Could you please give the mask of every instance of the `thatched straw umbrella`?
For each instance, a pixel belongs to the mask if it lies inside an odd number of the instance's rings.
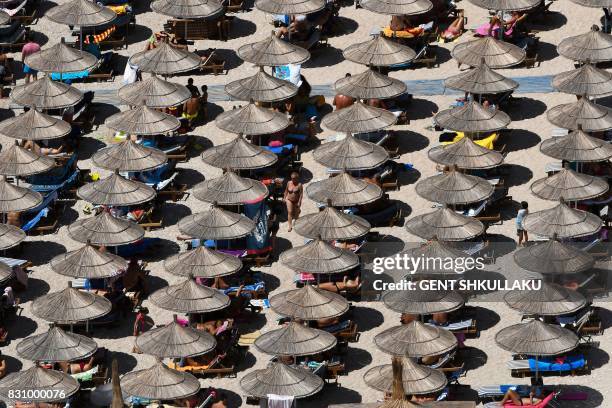
[[[325,0],[257,0],[255,3],[255,7],[259,10],[269,14],[290,15],[299,15],[315,13],[321,10],[325,7]]]
[[[607,71],[597,68],[591,64],[587,63],[574,70],[563,72],[554,76],[552,80],[552,85],[557,91],[581,96],[584,95],[596,97],[600,97],[612,93],[612,74]]]
[[[304,287],[283,292],[275,295],[270,298],[270,305],[273,311],[281,315],[304,321],[326,319],[341,316],[349,309],[348,301],[341,295],[320,289],[310,285],[305,285]]]
[[[608,61],[612,60],[612,35],[601,32],[598,27],[594,25],[589,32],[575,36],[568,37],[562,40],[556,48],[559,54],[571,60],[582,62],[590,62],[594,63]]]
[[[415,289],[415,290],[405,290],[390,291],[383,294],[382,300],[386,307],[399,313],[404,313],[420,315],[449,312],[456,310],[462,307],[465,302],[463,298],[459,293],[452,291]]]
[[[206,163],[214,167],[221,168],[229,168],[237,170],[241,170],[258,169],[270,166],[277,162],[278,158],[275,154],[263,148],[246,141],[242,135],[238,135],[235,139],[228,143],[212,147],[204,151],[201,156],[202,160]]]
[[[133,55],[129,58],[128,63],[137,67],[140,71],[162,75],[171,75],[190,71],[199,67],[201,63],[201,59],[199,55],[191,52],[174,47],[168,42],[162,42],[159,46],[151,50],[140,52]]]
[[[523,219],[522,224],[527,231],[533,234],[551,238],[556,235],[559,238],[575,238],[589,236],[596,234],[602,228],[602,221],[597,215],[568,206],[563,199],[559,199],[559,204],[551,208],[536,212],[530,213]]]
[[[254,344],[257,350],[263,353],[276,356],[294,356],[292,357],[315,355],[329,350],[335,347],[337,343],[336,337],[332,334],[325,331],[308,327],[302,323],[296,322],[290,322],[281,328],[269,331],[263,334],[255,340]]]
[[[113,246],[123,245],[135,242],[141,240],[144,235],[144,229],[134,222],[115,217],[108,211],[103,211],[97,216],[88,218],[80,219],[68,226],[68,232],[71,238],[78,242],[85,243],[89,242],[94,245]]]
[[[285,395],[292,396],[297,399],[305,398],[313,395],[319,392],[323,387],[323,379],[307,370],[291,367],[281,363],[275,362],[268,365],[266,369],[253,370],[246,374],[240,381],[240,385],[244,392],[250,395],[261,398],[267,398],[268,394]]]
[[[27,176],[45,172],[55,167],[55,160],[47,156],[43,156],[22,147],[16,142],[7,149],[0,152],[0,174],[7,176]]]
[[[7,376],[0,380],[0,394],[7,396],[10,391],[18,390],[23,395],[27,395],[27,400],[33,403],[46,402],[52,403],[66,400],[71,396],[78,392],[80,386],[78,381],[69,375],[62,372],[43,368],[36,364],[30,368],[8,374]],[[9,398],[13,400],[16,398]]]
[[[374,143],[360,140],[349,134],[343,140],[326,143],[316,148],[313,153],[313,158],[319,163],[329,168],[347,170],[362,170],[376,168],[385,163],[389,158],[388,152],[382,147]]]
[[[473,258],[466,254],[466,253],[443,242],[434,237],[433,239],[422,245],[409,251],[410,255],[414,259],[420,258],[426,261],[416,270],[404,271],[410,274],[427,275],[455,275],[465,273],[465,271],[458,270],[455,265],[459,260],[463,260],[463,264],[466,265],[468,260],[473,261]],[[457,261],[451,265],[446,261],[451,259]],[[433,264],[430,260],[434,260]]]
[[[120,274],[127,269],[128,264],[126,260],[116,255],[106,252],[102,252],[89,244],[87,244],[80,249],[56,256],[50,262],[51,269],[58,274],[75,278],[96,279],[112,277]]]
[[[181,127],[180,122],[176,117],[145,106],[138,106],[136,108],[118,113],[111,116],[105,120],[105,126],[115,131],[124,132],[129,135],[156,135],[169,133]]]
[[[483,106],[475,101],[471,101],[462,106],[438,112],[434,117],[434,122],[439,126],[446,129],[461,132],[472,133],[491,132],[505,128],[511,121],[510,117],[505,113],[497,109],[490,109]]]
[[[382,74],[372,68],[370,68],[361,73],[340,79],[334,83],[334,87],[335,93],[350,96],[359,99],[383,99],[394,98],[405,93],[407,89],[406,83]]]
[[[416,186],[416,191],[418,195],[429,201],[450,205],[467,204],[482,201],[490,197],[494,191],[494,187],[486,180],[476,176],[468,175],[453,169],[451,171],[437,175],[429,177],[418,182]]]
[[[436,146],[428,151],[428,156],[433,162],[444,165],[453,166],[463,169],[489,169],[500,165],[503,161],[503,155],[495,150],[488,149],[475,143],[470,137],[464,137],[457,142],[445,145]]]
[[[522,248],[514,253],[514,260],[517,265],[522,268],[529,271],[544,274],[573,274],[586,271],[594,266],[595,260],[592,255],[574,246],[557,241],[557,236],[553,236],[553,238],[546,242]]]
[[[467,71],[448,78],[443,81],[446,88],[458,90],[478,95],[485,94],[497,94],[511,91],[519,87],[519,83],[500,74],[491,69],[486,63],[484,57],[479,65]]]
[[[11,100],[17,104],[31,108],[52,109],[61,109],[76,105],[83,99],[83,93],[73,86],[52,80],[48,75],[35,81],[14,87],[9,96]]]
[[[215,349],[217,345],[216,339],[206,331],[199,330],[189,327],[183,327],[177,320],[177,315],[174,315],[173,321],[169,324],[158,327],[139,335],[136,339],[136,345],[141,352],[160,358],[178,358],[191,357],[205,354]]]
[[[523,11],[532,9],[537,6],[541,2],[538,0],[469,0],[473,4],[484,9],[495,11]]]
[[[473,217],[464,216],[447,207],[442,207],[432,212],[416,216],[406,222],[405,226],[408,231],[414,235],[427,240],[436,238],[442,241],[464,241],[481,235],[484,231],[484,225],[478,220]]]
[[[504,300],[509,307],[524,314],[542,316],[557,316],[575,313],[586,305],[586,300],[584,296],[577,291],[566,288],[562,286],[543,282],[540,290],[515,290],[507,292],[504,296]]]
[[[326,208],[319,212],[302,216],[295,222],[294,228],[298,234],[307,238],[314,239],[318,237],[325,241],[338,240],[348,240],[357,238],[366,235],[369,231],[371,227],[369,222],[360,217],[342,212],[329,205]]]
[[[289,121],[286,115],[269,109],[260,107],[251,102],[243,107],[226,111],[217,116],[215,120],[215,125],[219,128],[228,132],[239,134],[257,135],[275,133],[289,127]]]
[[[469,41],[456,45],[451,52],[452,56],[460,63],[475,67],[480,65],[484,61],[489,67],[494,69],[505,68],[520,64],[525,58],[526,54],[524,50],[517,46],[510,43],[504,42],[491,37],[485,37]]]
[[[402,372],[402,380],[404,393],[412,395],[432,394],[441,391],[446,387],[448,382],[445,373],[439,370],[418,364],[413,358],[401,358]],[[373,367],[366,372],[363,378],[365,383],[369,386],[379,391],[387,393],[391,393],[393,389],[393,369],[392,364],[387,364]]]
[[[296,95],[298,90],[297,86],[287,81],[274,77],[263,70],[262,66],[255,75],[245,78],[233,81],[225,85],[225,92],[234,99],[245,101],[276,102],[286,100]]]
[[[6,224],[0,224],[0,250],[5,250],[14,247],[23,241],[26,237],[25,232],[19,228],[15,226]]]
[[[99,150],[92,156],[92,160],[96,166],[109,170],[117,170],[121,172],[139,172],[151,170],[164,165],[167,161],[167,155],[161,150],[140,145],[128,138],[128,139],[118,144],[107,147]]]
[[[363,180],[355,178],[346,172],[342,173],[334,177],[311,183],[306,188],[306,193],[310,199],[319,203],[327,203],[331,200],[331,205],[341,207],[366,204],[377,200],[382,197],[382,189],[378,186]]]
[[[596,8],[608,8],[612,7],[612,3],[608,0],[570,0],[573,2],[580,5],[585,7]]]
[[[58,5],[48,10],[44,15],[55,23],[71,26],[86,27],[91,27],[103,25],[111,22],[117,17],[116,13],[109,8],[92,1],[86,0],[72,0]]]
[[[26,140],[46,140],[59,138],[68,135],[71,130],[71,125],[64,121],[51,116],[32,108],[29,111],[15,117],[7,119],[0,123],[0,134],[12,138]]]
[[[83,335],[67,332],[58,327],[52,326],[47,332],[40,334],[28,337],[22,341],[17,345],[17,354],[22,358],[32,361],[56,362],[80,360],[85,359],[93,355],[96,351],[98,347],[95,341]]]
[[[269,190],[261,181],[241,177],[229,169],[222,176],[204,181],[194,186],[193,195],[199,200],[212,203],[215,202],[222,205],[235,204],[239,204],[261,200],[268,196]]]
[[[568,135],[560,137],[554,137],[544,140],[540,145],[540,151],[548,156],[561,160],[572,162],[600,162],[608,160],[612,157],[612,145],[604,140],[590,136],[581,129],[581,125],[578,125],[578,129],[569,133]]]
[[[363,133],[377,131],[393,125],[397,122],[397,117],[392,113],[384,109],[372,107],[359,101],[350,106],[340,110],[336,110],[324,116],[321,123],[325,127],[331,130],[344,133]]]
[[[385,353],[397,356],[416,358],[431,356],[442,355],[452,350],[457,347],[458,342],[453,333],[445,329],[424,324],[418,321],[414,321],[407,324],[392,327],[381,332],[374,337],[374,342],[379,349]]]
[[[156,193],[154,189],[143,183],[126,179],[116,171],[110,176],[101,180],[85,184],[77,190],[77,196],[82,199],[93,204],[99,205],[120,206],[126,206],[135,205],[150,201],[154,198]]]
[[[280,66],[290,64],[301,64],[310,59],[310,53],[306,50],[281,39],[276,36],[273,30],[271,34],[268,38],[258,42],[246,44],[238,48],[237,55],[244,61],[260,66]]]
[[[183,282],[175,285],[167,286],[156,291],[150,295],[149,300],[159,307],[164,309],[182,313],[203,313],[212,312],[226,308],[230,303],[230,298],[217,289],[198,284],[191,276]]]
[[[139,81],[123,86],[118,91],[119,100],[124,104],[132,106],[139,106],[144,105],[150,108],[163,108],[177,106],[190,99],[191,93],[187,87],[174,83],[166,81],[156,76],[152,76],[142,81]]]
[[[557,201],[562,198],[570,201],[581,200],[585,200],[597,197],[607,192],[609,188],[607,180],[600,178],[576,172],[569,169],[563,169],[552,176],[543,178],[535,181],[531,186],[531,192],[538,197],[547,200]]]
[[[4,262],[0,261],[0,283],[2,283],[6,282],[11,279],[15,276],[12,268]]]
[[[583,130],[590,132],[597,132],[612,129],[612,111],[610,108],[591,102],[588,98],[584,97],[577,101],[570,103],[558,105],[552,108],[547,111],[547,117],[548,121],[556,126],[567,129],[576,130],[581,126]]]
[[[215,0],[156,0],[151,3],[151,9],[158,13],[177,18],[190,19],[200,19],[213,17],[223,13],[224,7],[221,3]]]
[[[84,51],[78,50],[65,44],[63,36],[60,42],[52,46],[30,55],[23,60],[24,64],[33,69],[38,71],[50,73],[68,73],[85,71],[95,66],[98,61],[96,56]]]
[[[255,229],[255,222],[243,215],[227,211],[213,204],[207,211],[190,215],[180,220],[178,224],[179,231],[184,234],[193,237],[202,239],[221,240],[237,239],[248,235]]]
[[[58,292],[49,293],[34,300],[31,307],[34,315],[39,318],[52,322],[62,324],[71,324],[77,322],[89,321],[107,314],[111,311],[112,304],[108,299],[90,292],[81,291],[72,287],[69,281],[68,286],[64,289]]]
[[[369,66],[389,66],[405,64],[416,58],[416,53],[410,48],[388,39],[383,36],[376,36],[371,39],[364,42],[351,45],[343,51],[344,58],[353,62]]]
[[[10,21],[11,17],[10,15],[3,11],[0,11],[0,25],[5,25]]]
[[[197,378],[191,374],[186,372],[181,372],[171,369],[160,361],[149,368],[130,372],[124,375],[121,379],[121,387],[124,393],[132,396],[154,400],[174,400],[189,397],[198,393],[200,389],[200,384]]]
[[[0,177],[0,213],[6,213],[15,211],[17,212],[26,211],[34,208],[41,204],[43,199],[40,193],[21,187],[9,183],[4,177]]]
[[[239,271],[242,269],[242,262],[240,258],[210,249],[204,246],[200,246],[191,250],[171,256],[164,261],[164,269],[172,274],[182,276],[190,276],[206,278],[212,278],[230,275]]]
[[[387,15],[414,15],[423,14],[429,11],[433,8],[432,2],[428,0],[361,0],[359,4],[364,8],[375,13]]]
[[[338,248],[318,238],[313,240],[305,245],[292,248],[281,253],[278,260],[284,265],[294,270],[304,272],[315,274],[327,274],[338,273],[350,270],[358,266],[360,262],[358,256],[350,251]]]

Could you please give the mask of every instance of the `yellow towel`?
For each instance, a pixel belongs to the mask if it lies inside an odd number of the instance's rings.
[[[492,134],[485,138],[473,141],[477,144],[490,150],[493,150],[494,146],[494,141],[495,141],[497,137],[497,133],[492,133]],[[445,145],[446,145],[458,142],[459,141],[465,136],[463,132],[457,132],[457,134],[453,140],[452,142],[443,142],[440,144]]]
[[[261,331],[258,330],[254,332],[241,335],[238,341],[238,344],[242,346],[246,346],[251,345],[255,342],[255,340],[261,336]]]
[[[383,34],[385,37],[408,38],[412,38],[419,35],[423,33],[423,29],[419,27],[413,28],[403,31],[393,31],[389,26],[383,27]]]

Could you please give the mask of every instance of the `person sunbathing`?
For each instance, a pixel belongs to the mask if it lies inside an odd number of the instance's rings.
[[[16,211],[12,211],[7,214],[7,218],[6,222],[9,226],[10,225],[18,227],[21,227],[21,221],[20,217],[21,213]]]
[[[499,402],[499,406],[504,406],[505,402],[511,401],[514,405],[518,406],[529,405],[536,405],[542,401],[541,394],[542,391],[540,387],[530,387],[529,397],[521,397],[516,390],[512,389],[508,389],[502,400]]]
[[[430,366],[435,364],[439,362],[442,356],[440,355],[434,355],[432,356],[426,356],[421,358],[421,364]]]
[[[449,321],[448,320],[448,313],[444,312],[445,313],[434,313],[432,316],[431,322],[436,325],[439,326],[443,326],[448,325]]]
[[[16,401],[14,406],[12,407],[17,408],[61,408],[65,406],[65,405],[61,403],[57,403],[35,402],[37,403],[31,402],[26,402]]]
[[[323,328],[335,325],[339,323],[340,323],[340,319],[338,317],[334,317],[332,318],[318,319],[316,322],[316,327],[321,328]]]
[[[441,36],[446,40],[450,41],[454,40],[460,36],[464,31],[464,25],[465,19],[463,10],[459,12],[458,16],[444,31]]]
[[[61,145],[57,148],[46,147],[42,147],[35,141],[27,140],[23,146],[24,148],[40,155],[51,155],[60,154],[64,149],[64,145]]]
[[[342,282],[326,282],[318,284],[318,288],[328,291],[336,293],[340,293],[342,291],[346,291],[352,293],[356,292],[361,286],[360,277],[358,276],[354,279],[349,279],[349,277],[345,275]]]
[[[196,408],[202,402],[198,394],[197,394],[190,397],[175,400],[172,405],[175,406],[189,408]]]
[[[293,20],[288,27],[281,27],[277,30],[276,35],[277,37],[293,41],[306,41],[310,35],[314,26],[311,26],[305,15],[298,15],[294,17],[293,16]]]
[[[209,408],[228,408],[227,402],[227,397],[224,393],[220,393],[213,398],[211,407]]]
[[[435,394],[424,394],[422,395],[412,395],[411,400],[411,401],[419,403],[431,402],[436,401],[437,398]]]
[[[7,371],[6,363],[5,359],[0,357],[0,374],[0,378],[2,378],[6,375]],[[1,350],[0,352],[0,356],[1,356]]]
[[[414,321],[418,321],[419,320],[419,316],[415,314],[413,314],[403,313],[400,318],[400,323],[403,324],[408,324]]]
[[[85,372],[91,370],[94,366],[95,360],[94,355],[87,360],[83,360],[74,362],[70,362],[64,361],[58,363],[60,368],[64,373],[71,374],[75,374]]]
[[[413,27],[412,23],[409,16],[405,15],[394,15],[391,19],[389,26],[389,28],[393,31],[406,31],[412,27]]]

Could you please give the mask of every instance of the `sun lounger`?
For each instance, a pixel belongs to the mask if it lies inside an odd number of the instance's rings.
[[[186,40],[205,40],[214,39],[226,41],[230,38],[231,24],[234,17],[222,15],[213,19],[199,19],[195,20],[183,19],[172,19],[167,21],[164,25],[164,30],[171,34],[175,34]]]
[[[16,50],[20,50],[27,41],[29,35],[29,31],[27,27],[19,26],[16,30],[9,35],[3,36],[0,37],[0,49],[4,52],[8,52]]]
[[[59,222],[57,216],[58,216],[58,212],[55,206],[57,202],[58,194],[57,189],[45,196],[42,203],[37,207],[24,213],[23,216],[25,220],[20,228],[27,233],[34,234],[40,234],[54,232],[57,228]]]
[[[99,372],[99,366],[97,365],[91,369],[87,371],[78,373],[76,374],[71,374],[71,377],[75,379],[80,382],[87,382],[91,381],[95,377],[93,376]]]
[[[320,328],[323,330],[334,335],[339,339],[344,340],[350,342],[357,342],[360,336],[357,323],[351,320],[346,320],[339,323],[329,326]]]
[[[390,202],[388,206],[382,210],[374,213],[364,214],[360,213],[356,214],[358,215],[366,220],[373,226],[394,226],[402,217],[402,212],[401,208],[398,204],[394,202]]]
[[[511,369],[511,375],[517,377],[523,377],[530,376],[535,372],[537,363],[537,371],[541,374],[548,373],[561,375],[566,374],[575,375],[587,373],[589,372],[588,362],[582,354],[566,356],[563,362],[557,363],[554,358],[541,358],[536,362],[535,358],[512,360],[507,363],[507,367]]]

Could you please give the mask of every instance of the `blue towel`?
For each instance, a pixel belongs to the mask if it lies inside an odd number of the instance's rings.
[[[21,229],[26,232],[30,230],[35,227],[42,218],[47,217],[49,210],[49,208],[45,208],[36,214],[36,216],[23,225]]]
[[[66,187],[70,186],[74,182],[75,182],[79,174],[79,170],[75,170],[68,178],[61,182],[57,184],[32,184],[30,188],[34,191],[40,192],[55,191],[62,190]]]
[[[289,144],[277,147],[265,146],[261,146],[265,149],[278,155],[285,154],[293,149],[294,145],[292,144]]]
[[[78,72],[62,73],[60,78],[60,73],[51,73],[51,79],[57,81],[61,80],[62,81],[78,79],[86,78],[90,75],[90,71],[88,70]]]
[[[265,288],[265,282],[261,281],[263,282],[258,282],[254,284],[248,285],[244,285],[243,290],[256,292],[257,291]],[[228,294],[233,293],[238,291],[239,287],[235,286],[236,287],[230,287],[224,290],[224,294]]]
[[[566,357],[565,362],[560,364],[555,362],[555,359],[550,357],[537,360],[537,370],[545,372],[548,371],[568,371],[581,368],[585,366],[586,362],[583,355],[580,354]],[[529,358],[529,366],[531,371],[536,371],[536,362],[535,358]]]

